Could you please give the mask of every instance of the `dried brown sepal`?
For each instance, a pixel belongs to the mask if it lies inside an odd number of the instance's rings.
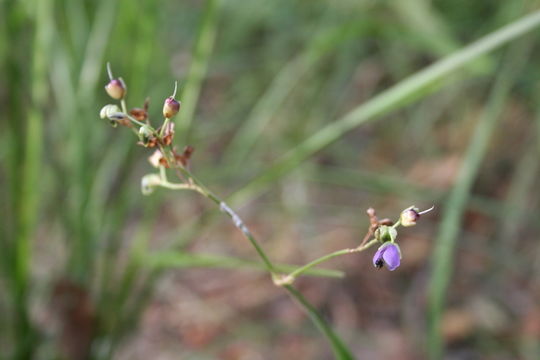
[[[148,158],[148,160],[153,167],[157,168],[161,166],[164,166],[165,168],[169,168],[169,165],[166,159],[163,155],[160,149],[156,149],[152,155]]]
[[[161,141],[162,141],[162,144],[167,146],[171,144],[173,140],[174,136],[174,123],[170,121],[166,123],[164,128],[163,129],[163,133]],[[158,129],[158,133],[161,133],[161,129],[162,128]]]
[[[133,117],[137,120],[143,122],[141,121],[146,121],[148,118],[148,114],[146,110],[141,108],[132,108],[129,113]]]
[[[143,146],[147,148],[153,148],[157,146],[158,144],[158,140],[156,137],[152,136],[153,137],[149,137],[146,142],[140,141],[137,142],[137,144]]]
[[[179,154],[175,154],[174,156],[175,158],[176,164],[182,166],[182,167],[186,167],[188,165],[188,161],[183,155]]]
[[[134,117],[137,120],[143,122],[147,120],[148,119],[149,99],[150,98],[146,98],[142,108],[134,108],[129,111],[130,115]]]
[[[149,104],[150,98],[148,97],[147,97],[144,102],[143,108],[148,114]]]
[[[194,148],[191,146],[186,146],[184,149],[182,154],[178,154],[174,148],[172,151],[177,165],[180,165],[184,167],[187,167],[189,163],[191,156],[194,152]]]
[[[361,243],[361,245],[362,245],[366,244],[369,239],[374,235],[376,230],[382,225],[388,226],[392,226],[394,224],[393,223],[390,219],[386,218],[381,220],[380,221],[376,215],[376,211],[372,208],[368,208],[366,212],[369,218],[370,224],[370,226],[368,230]]]
[[[128,119],[127,118],[123,118],[123,119],[117,121],[118,124],[122,126],[129,127],[127,128],[132,128],[133,126],[132,122]]]
[[[189,145],[184,148],[183,154],[188,160],[192,157],[191,156],[195,150],[193,146],[192,146]]]

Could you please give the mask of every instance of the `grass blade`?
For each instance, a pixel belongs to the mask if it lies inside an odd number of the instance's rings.
[[[272,118],[283,105],[293,90],[306,75],[311,72],[322,59],[345,41],[366,30],[366,25],[354,22],[326,30],[312,40],[302,53],[287,63],[275,77],[267,89],[254,106],[247,118],[239,128],[226,151],[226,157],[223,161],[232,172],[236,171],[246,158],[262,135],[264,130]]]
[[[181,92],[182,106],[182,110],[179,115],[177,122],[179,128],[178,133],[182,135],[185,139],[189,139],[189,133],[193,117],[201,90],[202,83],[206,74],[210,56],[214,43],[216,35],[219,5],[219,0],[207,0],[204,11],[204,17],[201,23],[199,33],[195,45],[193,59],[184,86],[183,84],[184,91]]]
[[[446,292],[449,284],[452,271],[453,257],[464,211],[468,200],[473,183],[478,173],[480,165],[486,153],[487,147],[512,86],[515,76],[519,71],[526,57],[523,46],[518,49],[514,47],[508,51],[509,57],[496,81],[490,96],[488,104],[480,119],[470,142],[460,169],[458,179],[445,205],[443,212],[443,218],[436,241],[435,249],[432,258],[432,272],[429,283],[428,306],[428,351],[431,359],[442,359],[443,347],[440,330],[442,312],[444,307]]]
[[[355,358],[345,344],[326,322],[322,316],[312,304],[292,285],[283,286],[287,291],[302,307],[308,314],[314,323],[325,336],[330,343],[336,359],[339,360],[352,360]]]
[[[377,117],[410,103],[428,92],[433,91],[440,86],[440,81],[453,72],[485,54],[527,33],[540,25],[540,10],[525,16],[506,26],[485,36],[451,55],[431,65],[379,94],[369,101],[361,105],[338,120],[328,125],[304,141],[276,162],[260,175],[233,195],[233,203],[241,203],[263,191],[268,185],[285,175],[318,151],[324,148],[358,126]]]
[[[237,269],[249,269],[265,271],[266,269],[263,263],[259,262],[232,257],[210,254],[200,254],[173,252],[160,252],[145,256],[141,260],[144,265],[154,268],[172,267],[177,268],[190,268],[199,267]],[[344,274],[340,271],[318,268],[320,269],[314,269],[304,274],[313,276],[343,278]],[[299,266],[283,264],[273,264],[278,271],[288,273],[296,269]]]

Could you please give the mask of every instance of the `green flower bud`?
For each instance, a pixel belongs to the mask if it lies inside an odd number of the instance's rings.
[[[394,228],[390,226],[384,225],[380,225],[375,231],[374,235],[377,240],[382,243],[390,241],[390,242],[394,242],[397,236],[397,230]]]
[[[109,105],[105,105],[100,111],[100,116],[102,119],[109,118],[110,118],[111,115],[117,113],[121,113],[121,110],[117,105],[113,104],[107,104]]]
[[[148,146],[153,136],[153,133],[151,127],[148,125],[144,125],[140,127],[139,132],[139,138],[141,142],[144,146]]]

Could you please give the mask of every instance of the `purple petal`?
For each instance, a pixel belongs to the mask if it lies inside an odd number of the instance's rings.
[[[373,265],[378,268],[380,268],[379,264],[383,257],[383,254],[385,250],[384,247],[380,247],[376,252],[373,258]]]
[[[395,270],[400,264],[400,251],[397,246],[398,245],[392,244],[390,244],[384,248],[382,254],[383,259],[388,269],[391,271]]]

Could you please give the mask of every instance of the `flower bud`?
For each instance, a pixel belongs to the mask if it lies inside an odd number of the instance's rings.
[[[102,119],[109,118],[110,118],[110,116],[116,113],[121,113],[121,110],[117,105],[113,104],[107,104],[109,105],[105,105],[100,111],[100,116]]]
[[[160,185],[161,183],[161,179],[159,175],[155,174],[146,174],[141,180],[141,190],[143,194],[143,195],[147,195],[151,194],[154,190],[155,187]]]
[[[406,209],[401,213],[400,218],[401,225],[405,227],[408,227],[416,225],[416,221],[420,218],[419,209],[412,207]]]
[[[112,104],[108,104],[103,107],[100,111],[100,117],[103,119],[107,118],[112,126],[115,127],[119,124],[130,127],[131,124],[126,114],[122,112],[120,108],[116,105]]]
[[[121,78],[117,79],[112,79],[105,87],[105,89],[109,96],[110,96],[114,99],[118,100],[123,98],[124,97],[127,90],[125,84]]]
[[[139,132],[139,138],[141,142],[145,147],[149,145],[151,138],[152,140],[153,134],[151,129],[149,125],[144,125],[140,127]]]
[[[377,240],[382,243],[389,242],[394,242],[397,236],[397,230],[393,227],[385,225],[380,225],[375,231],[374,235]]]
[[[403,210],[400,216],[400,222],[402,226],[407,227],[413,226],[416,225],[416,221],[420,218],[420,216],[434,209],[433,205],[432,207],[428,209],[423,211],[419,211],[419,209],[414,206],[412,206],[408,208],[404,210]]]
[[[163,108],[163,115],[164,117],[169,119],[176,115],[179,111],[180,107],[180,102],[176,100],[172,95],[165,100]]]

